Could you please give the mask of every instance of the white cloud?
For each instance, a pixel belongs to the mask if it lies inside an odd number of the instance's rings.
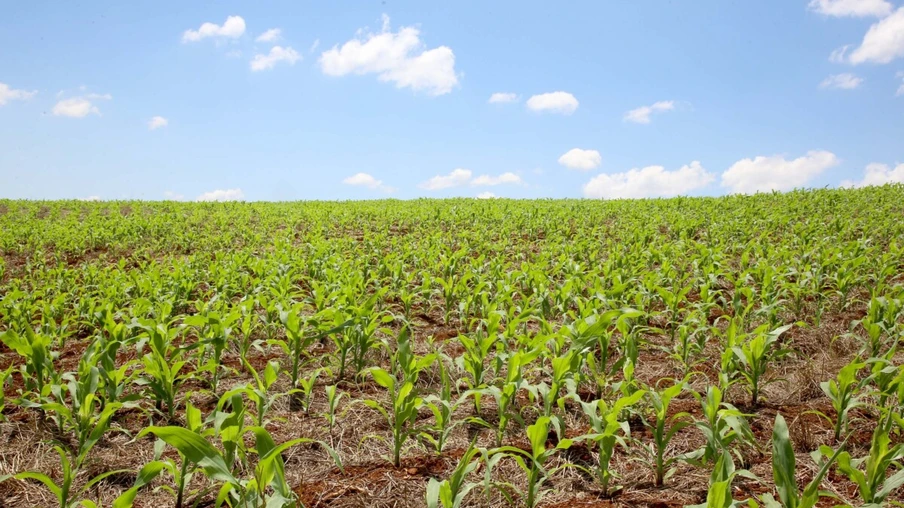
[[[863,78],[858,77],[850,73],[841,73],[843,74],[831,75],[820,83],[819,88],[826,89],[840,89],[849,90],[858,88],[863,81]]]
[[[518,94],[512,93],[497,92],[492,94],[488,100],[488,103],[507,103],[516,102],[519,98]]]
[[[652,113],[656,113],[674,110],[674,101],[659,101],[649,106],[643,106],[629,111],[624,115],[623,120],[635,123],[645,124],[649,124],[651,120],[650,117]]]
[[[502,184],[522,184],[523,182],[520,176],[511,172],[505,172],[498,176],[485,175],[481,175],[471,180],[470,185],[475,186],[494,186]]]
[[[219,189],[203,193],[196,198],[196,201],[203,202],[207,202],[216,201],[220,202],[225,201],[236,201],[243,200],[245,196],[243,192],[239,187],[234,189]]]
[[[269,29],[260,35],[254,40],[257,42],[275,42],[281,38],[281,29],[277,28]]]
[[[506,172],[496,176],[485,174],[472,178],[473,174],[470,169],[457,168],[446,175],[437,175],[418,185],[419,188],[427,190],[437,190],[468,185],[473,187],[484,186],[494,186],[504,184],[516,184],[520,185],[524,183],[520,176],[511,172]]]
[[[394,192],[396,189],[390,186],[384,185],[382,181],[377,179],[368,173],[359,172],[342,180],[343,184],[355,186],[363,186],[372,189],[380,190],[389,193]]]
[[[743,159],[734,163],[731,167],[722,174],[721,185],[730,189],[734,193],[745,193],[766,192],[774,190],[785,191],[804,186],[808,182],[825,170],[838,164],[839,160],[833,153],[826,151],[809,151],[806,155],[790,161],[781,155],[769,156],[758,156],[753,159]]]
[[[323,73],[332,76],[376,74],[380,81],[391,82],[398,88],[410,88],[416,91],[423,91],[436,96],[451,92],[458,83],[458,77],[454,69],[455,57],[450,47],[442,46],[432,49],[426,49],[426,45],[420,40],[420,31],[413,27],[401,27],[397,33],[390,32],[389,17],[384,14],[382,32],[363,34],[361,30],[355,38],[322,53],[319,62]]]
[[[198,30],[187,30],[183,33],[182,40],[183,43],[192,42],[196,42],[208,37],[229,38],[237,38],[243,35],[246,27],[244,19],[240,16],[228,16],[222,26],[207,22],[203,23]]]
[[[892,14],[872,25],[865,35],[860,46],[851,53],[849,57],[850,63],[857,64],[868,62],[879,63],[888,63],[897,58],[904,56],[904,7],[901,7]]]
[[[599,166],[602,161],[600,153],[596,150],[590,150],[586,149],[574,148],[559,157],[558,162],[559,164],[569,168],[584,171],[590,170]]]
[[[167,200],[178,201],[182,201],[186,197],[182,194],[176,193],[176,192],[168,190],[164,192],[164,198]]]
[[[491,192],[487,191],[488,192],[484,192],[477,195],[477,199],[493,199],[498,198],[498,196]]]
[[[884,17],[891,13],[893,6],[885,0],[810,0],[808,8],[826,16],[843,17]]]
[[[64,116],[74,118],[82,118],[90,114],[100,115],[100,110],[87,99],[82,97],[73,97],[75,98],[65,99],[60,101],[52,108],[52,114],[56,116]]]
[[[465,185],[471,180],[472,172],[467,169],[457,168],[447,175],[438,175],[433,177],[426,181],[419,184],[419,188],[427,190],[438,190],[453,187]]]
[[[904,183],[904,164],[897,164],[896,167],[892,168],[885,164],[877,163],[872,163],[866,166],[863,179],[857,182],[847,180],[841,183],[841,187],[855,187],[878,186],[890,183]]]
[[[832,51],[829,57],[829,61],[833,63],[845,63],[846,59],[846,54],[849,49],[851,45],[845,45]]]
[[[101,201],[101,197],[96,195],[92,195],[94,196],[90,196],[83,198],[78,198],[79,201],[87,201],[92,202]]]
[[[250,62],[250,67],[252,71],[259,71],[272,69],[278,62],[286,62],[290,65],[294,65],[297,61],[301,59],[301,55],[291,47],[284,48],[280,46],[273,46],[268,55],[260,54],[256,54]]]
[[[168,120],[161,116],[154,116],[149,120],[148,125],[148,130],[155,130],[164,127],[168,125]]]
[[[554,91],[556,92],[545,93],[531,96],[527,102],[527,107],[533,111],[557,113],[568,115],[572,114],[578,107],[579,103],[575,96],[570,93],[562,91]]]
[[[0,83],[0,106],[4,105],[8,102],[14,100],[18,100],[22,101],[29,100],[37,94],[37,91],[29,91],[18,89],[13,89],[8,85],[4,83]]]
[[[635,168],[623,173],[607,174],[601,174],[593,178],[583,186],[584,197],[609,199],[624,198],[669,197],[681,195],[702,187],[714,181],[715,177],[712,173],[707,172],[697,160],[674,171],[667,171],[661,166],[650,166],[639,169]]]

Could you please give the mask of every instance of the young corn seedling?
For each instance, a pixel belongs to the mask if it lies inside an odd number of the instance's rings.
[[[706,501],[702,504],[689,506],[688,508],[739,508],[745,506],[749,508],[755,508],[759,506],[753,499],[741,500],[734,500],[732,492],[732,482],[736,476],[744,476],[753,479],[757,478],[743,470],[736,471],[732,460],[728,452],[723,451],[716,460],[714,469],[711,475]]]
[[[285,353],[291,357],[291,365],[290,377],[293,387],[298,387],[302,357],[307,354],[307,350],[314,342],[339,332],[351,324],[350,320],[325,330],[320,329],[320,323],[327,323],[339,318],[339,314],[329,310],[322,311],[313,317],[305,319],[302,318],[303,304],[297,304],[289,310],[279,310],[279,319],[284,325],[288,341],[277,340],[272,342],[280,347]],[[305,327],[312,327],[316,333],[306,334]],[[345,360],[343,355],[341,367],[345,366]],[[340,370],[339,378],[342,378],[344,370]]]
[[[890,412],[883,418],[873,433],[869,455],[856,459],[852,459],[848,451],[841,451],[843,445],[837,452],[825,445],[820,448],[821,453],[827,456],[837,456],[836,468],[857,485],[859,494],[864,505],[873,506],[884,506],[889,495],[904,484],[904,471],[900,462],[904,455],[904,445],[900,444],[891,445],[889,433],[892,427],[892,420],[897,417]],[[893,468],[897,470],[889,476],[888,471]]]
[[[527,428],[527,434],[530,444],[530,451],[511,446],[505,446],[492,449],[487,452],[485,483],[486,488],[495,487],[503,494],[510,503],[514,503],[514,499],[508,492],[513,491],[519,493],[526,508],[533,508],[537,506],[546,492],[541,489],[548,478],[567,465],[559,466],[548,470],[544,467],[547,461],[560,450],[567,449],[574,443],[569,439],[560,439],[556,447],[550,449],[546,448],[550,423],[549,418],[541,416],[535,423]],[[509,483],[497,483],[491,482],[491,473],[496,464],[504,457],[512,458],[527,476],[527,486],[524,492]]]
[[[10,328],[0,335],[0,341],[23,358],[25,362],[20,371],[24,381],[25,389],[32,391],[39,400],[49,394],[45,389],[47,383],[56,377],[53,361],[55,354],[51,350],[51,339],[47,336],[35,333],[29,328],[25,328],[23,337]]]
[[[475,447],[473,441],[460,459],[448,479],[441,481],[431,478],[428,482],[426,493],[427,508],[460,508],[469,492],[481,484],[476,482],[467,482],[467,477],[478,468],[481,460],[485,460],[486,450]]]
[[[464,350],[463,354],[455,361],[459,367],[469,375],[465,380],[471,390],[479,390],[485,387],[485,375],[487,363],[491,350],[495,349],[498,339],[497,328],[501,317],[496,313],[492,313],[487,321],[486,331],[480,328],[471,336],[464,334],[457,336]],[[480,393],[475,393],[474,405],[476,413],[480,415]]]
[[[122,403],[110,403],[103,406],[97,396],[99,377],[98,368],[82,360],[77,377],[67,373],[63,378],[69,382],[65,385],[51,385],[54,400],[33,405],[40,408],[54,419],[61,433],[74,436],[74,443],[70,446],[74,469],[78,470],[93,447],[104,435],[109,427],[110,421],[117,410],[122,407]],[[63,391],[64,387],[68,392],[68,398]]]
[[[841,369],[835,379],[820,383],[820,387],[830,400],[836,415],[834,420],[820,412],[816,412],[834,425],[833,437],[836,442],[846,433],[850,419],[849,414],[851,410],[864,405],[859,396],[859,391],[869,381],[868,377],[861,380],[857,380],[857,373],[866,367],[866,363],[855,359]]]
[[[530,391],[532,387],[523,379],[523,370],[541,354],[541,349],[538,347],[531,350],[521,350],[510,355],[508,359],[506,377],[500,386],[490,386],[479,391],[494,398],[497,406],[497,423],[495,427],[495,446],[501,447],[509,424],[512,419],[523,426],[524,422],[516,405],[516,398],[519,390],[524,388]],[[478,424],[490,428],[494,427],[480,417],[469,418],[469,422]]]
[[[711,464],[719,460],[723,460],[725,465],[734,468],[730,452],[735,449],[735,444],[753,447],[757,446],[755,438],[748,424],[744,414],[732,405],[723,401],[722,391],[716,386],[709,386],[704,396],[694,393],[701,403],[704,419],[694,423],[704,435],[706,444],[695,461],[701,464]]]
[[[639,402],[645,394],[644,390],[634,392],[631,396],[620,398],[610,406],[603,400],[584,402],[574,396],[580,403],[584,413],[590,421],[590,433],[575,439],[577,441],[589,440],[597,444],[598,456],[597,467],[593,470],[577,465],[573,466],[589,474],[596,480],[601,492],[602,497],[609,497],[622,488],[610,484],[616,476],[609,466],[617,446],[627,447],[625,438],[630,437],[630,429],[628,423],[620,419],[621,415]]]
[[[438,395],[432,395],[425,397],[424,401],[430,409],[434,416],[434,424],[421,435],[433,445],[437,453],[441,455],[447,441],[456,427],[466,420],[455,420],[454,413],[457,409],[468,397],[467,393],[457,398],[453,397],[451,379],[442,359],[439,364],[441,387]]]
[[[763,325],[754,332],[754,337],[744,344],[733,347],[732,351],[739,362],[739,371],[746,382],[746,386],[751,395],[751,406],[757,406],[761,389],[767,384],[778,381],[778,379],[767,380],[766,375],[770,363],[774,362],[790,353],[790,350],[774,347],[782,333],[788,330],[793,325],[786,325],[767,333]]]
[[[62,483],[58,484],[50,476],[37,472],[24,472],[13,475],[0,476],[0,483],[10,479],[25,480],[35,480],[41,483],[52,493],[58,504],[59,508],[74,508],[78,507],[91,508],[98,508],[97,504],[90,500],[84,498],[99,482],[111,476],[130,472],[126,470],[113,470],[102,473],[88,480],[80,489],[73,491],[73,483],[79,470],[73,467],[65,451],[60,446],[53,446],[60,459],[60,471],[62,478]],[[121,506],[114,503],[114,507]],[[131,506],[129,503],[122,506]]]
[[[340,416],[337,412],[340,401],[345,394],[337,391],[336,385],[329,385],[324,387],[327,399],[327,410],[323,415],[328,424],[328,432],[331,437],[337,420],[337,416]]]
[[[377,384],[388,390],[389,402],[388,408],[384,408],[380,402],[368,399],[363,401],[365,405],[378,411],[386,420],[391,431],[391,461],[394,467],[400,467],[402,447],[409,438],[418,434],[419,430],[415,424],[419,409],[423,404],[423,399],[419,397],[413,381],[409,380],[402,381],[380,368],[374,367],[368,370]]]
[[[827,461],[821,461],[821,454],[818,450],[811,455],[819,467],[818,473],[805,487],[801,492],[796,480],[796,460],[787,425],[782,415],[776,414],[772,440],[773,444],[773,455],[772,460],[774,481],[779,497],[778,501],[769,493],[763,494],[760,499],[766,508],[813,508],[822,496],[834,497],[831,493],[820,491],[819,487],[823,479],[839,455],[840,449],[832,454]]]
[[[198,372],[212,372],[211,388],[216,394],[220,377],[220,371],[225,368],[221,362],[222,354],[231,341],[234,328],[241,316],[241,310],[234,309],[230,312],[205,311],[201,314],[187,317],[184,321],[185,325],[196,327],[198,331],[199,341],[192,345],[192,347],[199,347],[199,359],[206,357],[205,350],[208,348],[212,349],[212,354],[205,364],[199,367]]]
[[[551,361],[550,384],[542,382],[532,387],[537,393],[542,401],[542,410],[541,415],[550,418],[551,423],[556,432],[557,436],[563,436],[564,424],[560,416],[552,414],[560,399],[560,391],[567,386],[569,394],[575,392],[574,376],[580,368],[582,356],[578,351],[570,350],[562,355],[553,357]]]
[[[662,486],[676,469],[672,466],[685,457],[679,456],[666,457],[666,453],[674,435],[681,430],[693,424],[688,413],[682,412],[669,416],[669,405],[674,398],[681,394],[685,387],[686,382],[682,381],[661,391],[651,390],[647,392],[649,401],[653,411],[653,418],[652,422],[643,417],[644,424],[650,429],[653,439],[652,443],[647,444],[635,439],[633,440],[646,457],[642,460],[653,469],[655,486]]]

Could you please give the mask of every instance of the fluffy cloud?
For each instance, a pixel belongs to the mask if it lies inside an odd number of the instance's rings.
[[[297,61],[301,59],[301,55],[291,47],[284,48],[280,46],[273,46],[268,54],[256,54],[250,62],[250,67],[252,71],[259,71],[272,69],[278,62],[286,62],[290,65],[294,65]]]
[[[531,110],[539,112],[548,112],[569,115],[573,113],[579,106],[578,100],[570,93],[562,91],[554,91],[556,92],[545,93],[531,96],[527,102],[527,107]]]
[[[722,174],[721,185],[728,188],[735,193],[746,193],[765,192],[774,190],[785,191],[803,186],[825,170],[838,164],[839,160],[833,153],[826,151],[809,151],[806,155],[790,161],[779,155],[771,156],[759,156],[753,159],[745,159],[738,161]]]
[[[849,62],[855,64],[868,62],[884,64],[888,63],[897,58],[904,56],[904,6],[892,14],[872,25],[865,35],[860,46],[849,55]]]
[[[569,168],[584,171],[590,170],[596,168],[601,164],[601,154],[596,150],[590,150],[574,148],[562,155],[558,160],[559,164]]]
[[[94,195],[82,198],[78,198],[79,201],[97,202],[102,200],[100,196]]]
[[[850,73],[841,73],[843,74],[831,75],[820,83],[819,87],[823,89],[842,89],[846,90],[855,89],[863,82],[863,78],[858,77]]]
[[[455,57],[453,52],[449,47],[443,46],[428,50],[420,38],[420,31],[413,27],[402,27],[394,34],[390,29],[388,16],[384,14],[382,32],[364,34],[322,53],[319,62],[323,73],[332,76],[376,74],[380,81],[391,82],[399,88],[410,88],[416,91],[423,91],[436,96],[450,93],[458,83],[458,77],[454,69]]]
[[[488,103],[508,103],[517,101],[519,98],[517,94],[513,93],[496,92],[492,94],[488,100]]]
[[[183,33],[182,40],[183,43],[192,42],[196,42],[206,38],[214,37],[219,38],[237,38],[243,35],[246,27],[244,19],[240,16],[229,16],[221,26],[208,22],[203,23],[198,30],[187,30]]]
[[[850,47],[850,45],[845,45],[832,51],[829,57],[829,61],[833,63],[845,63],[846,59],[846,54]]]
[[[113,97],[108,94],[88,94],[87,96],[75,97],[58,101],[54,106],[51,113],[56,116],[62,116],[74,118],[82,118],[91,114],[100,115],[100,111],[91,101],[94,99],[104,99],[108,100]]]
[[[236,201],[243,200],[245,196],[243,192],[239,187],[234,189],[219,189],[203,193],[196,198],[196,201],[203,202],[211,202],[215,201],[219,202],[228,201]]]
[[[456,168],[447,175],[438,175],[433,177],[426,181],[419,184],[419,188],[427,190],[438,190],[465,185],[471,180],[472,173],[469,169]]]
[[[281,35],[281,29],[277,28],[269,29],[260,35],[254,40],[257,42],[274,42],[280,39]]]
[[[607,174],[601,174],[593,178],[583,186],[584,197],[609,199],[624,198],[666,197],[682,195],[711,183],[715,178],[713,174],[706,171],[698,161],[694,161],[674,171],[667,171],[661,166],[650,166],[639,169],[635,168],[623,173]]]
[[[484,192],[477,195],[477,199],[490,199],[499,198],[494,193],[487,191],[488,192]]]
[[[367,188],[379,190],[389,193],[394,192],[394,188],[383,184],[382,180],[379,180],[367,173],[360,172],[342,180],[342,183],[347,185],[368,187]]]
[[[649,124],[651,120],[650,117],[652,113],[656,113],[674,110],[674,101],[659,101],[649,106],[643,106],[629,111],[624,115],[623,120],[635,123],[644,124]]]
[[[161,116],[155,116],[148,121],[148,130],[155,130],[164,127],[168,126],[168,120]]]
[[[168,190],[164,192],[164,198],[167,200],[178,201],[182,201],[186,197],[182,194],[176,193],[176,192]]]
[[[893,6],[885,0],[811,0],[808,5],[809,9],[827,16],[842,17],[884,17],[891,13]]]
[[[506,172],[497,176],[487,175],[482,175],[472,178],[473,174],[470,169],[457,168],[446,175],[437,175],[422,183],[417,187],[427,190],[438,190],[469,185],[474,187],[483,186],[494,186],[504,184],[523,184],[523,181],[519,175],[511,172]]]
[[[38,91],[29,91],[18,89],[13,89],[8,85],[4,83],[0,83],[0,106],[5,105],[8,101],[18,100],[22,101],[30,99],[36,95]]]
[[[849,180],[842,182],[841,187],[855,187],[878,186],[890,183],[904,183],[904,164],[897,164],[896,167],[892,168],[885,164],[877,163],[872,163],[866,166],[863,179],[856,182]]]
[[[470,185],[475,186],[494,186],[502,184],[522,184],[523,182],[520,176],[511,172],[507,172],[497,176],[485,175],[481,175],[471,180]]]

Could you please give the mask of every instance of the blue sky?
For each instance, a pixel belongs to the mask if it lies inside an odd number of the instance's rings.
[[[629,197],[718,194],[904,181],[904,5],[884,0],[782,0],[756,1],[431,2],[394,0],[357,2],[12,2],[0,22],[0,198],[203,199],[287,200],[488,196],[513,197]]]

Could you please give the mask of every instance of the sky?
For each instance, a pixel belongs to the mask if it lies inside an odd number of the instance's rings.
[[[413,1],[128,2],[7,2],[0,17],[0,198],[191,200],[331,200],[436,197],[575,198],[636,198],[788,191],[795,188],[879,185],[904,179],[904,2],[883,0],[710,0],[421,2]]]

